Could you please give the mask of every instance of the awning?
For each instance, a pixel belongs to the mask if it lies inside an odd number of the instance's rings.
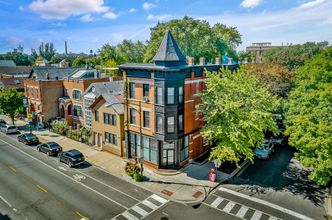
[[[34,115],[39,114],[41,114],[41,111],[39,110],[35,112],[34,111]]]

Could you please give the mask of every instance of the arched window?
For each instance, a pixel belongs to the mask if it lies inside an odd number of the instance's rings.
[[[81,98],[82,94],[80,90],[74,90],[72,91],[73,99],[80,100],[81,100]]]
[[[75,105],[74,108],[74,116],[81,117],[83,116],[82,107],[77,105]]]
[[[70,103],[67,107],[67,109],[68,115],[72,115],[71,109],[71,105]]]

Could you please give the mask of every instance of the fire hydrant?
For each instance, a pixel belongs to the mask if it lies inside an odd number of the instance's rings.
[[[216,174],[217,175],[214,170],[215,169],[211,169],[210,174],[210,176],[209,180],[213,182],[215,182],[216,178]]]

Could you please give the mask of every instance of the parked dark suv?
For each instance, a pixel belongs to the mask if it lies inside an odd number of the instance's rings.
[[[41,144],[37,146],[37,149],[39,152],[43,152],[47,154],[48,156],[52,155],[56,155],[62,152],[63,151],[62,147],[57,144],[58,143],[53,142],[49,142],[47,143]]]
[[[17,137],[18,141],[24,143],[25,145],[39,143],[39,140],[37,136],[31,133],[26,133],[28,134],[23,134]]]
[[[59,162],[63,162],[68,164],[69,167],[76,166],[84,163],[85,161],[85,159],[82,153],[79,151],[75,149],[60,153],[58,155]]]

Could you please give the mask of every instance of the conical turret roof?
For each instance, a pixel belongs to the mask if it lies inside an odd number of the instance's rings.
[[[179,48],[174,38],[169,30],[167,30],[165,35],[159,48],[156,54],[153,59],[154,63],[156,61],[184,61],[187,59],[186,58],[182,53]]]

